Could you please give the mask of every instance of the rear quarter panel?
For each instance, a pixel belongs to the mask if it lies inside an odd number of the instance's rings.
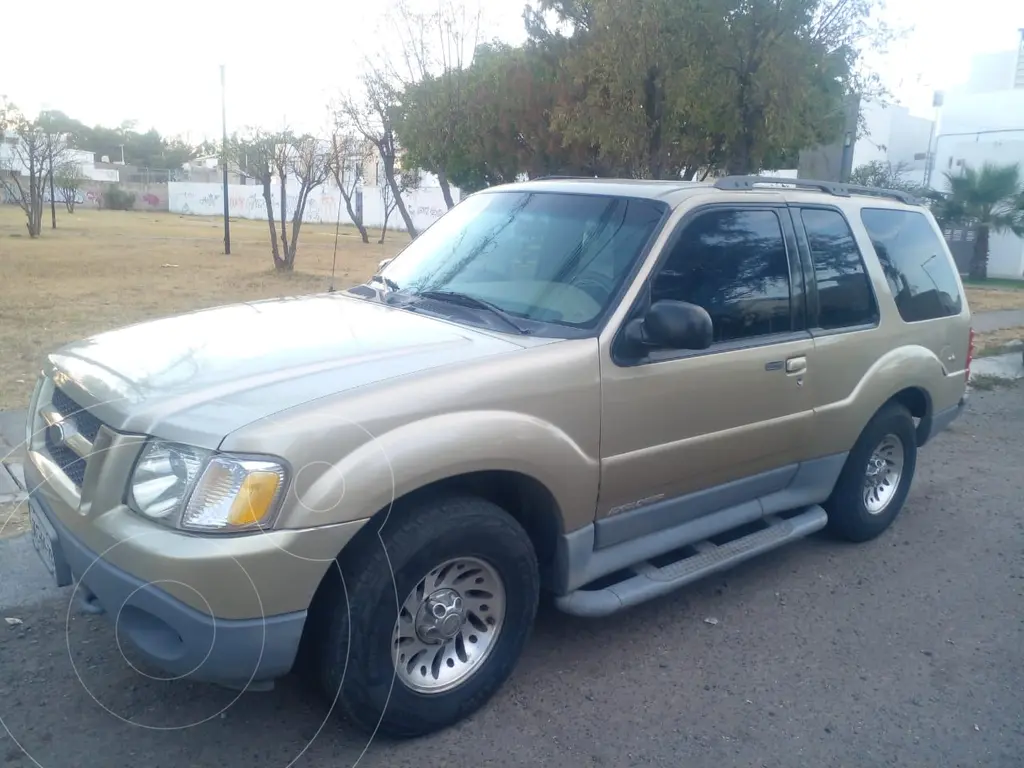
[[[861,222],[861,208],[888,208],[907,210],[904,206],[884,200],[852,198],[841,204],[863,256],[879,308],[879,323],[876,328],[847,332],[828,333],[816,336],[812,365],[807,378],[807,386],[813,387],[816,406],[815,427],[815,454],[824,455],[849,450],[875,412],[894,395],[907,388],[918,388],[926,393],[933,413],[955,406],[964,395],[970,330],[970,312],[960,279],[941,232],[930,212],[920,209],[930,222],[942,249],[940,257],[947,260],[955,275],[962,300],[960,315],[910,323],[902,319],[868,233]]]

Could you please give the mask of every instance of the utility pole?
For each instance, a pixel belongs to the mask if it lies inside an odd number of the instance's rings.
[[[51,134],[48,139],[49,155],[49,181],[51,212],[51,225],[52,229],[57,229],[54,187],[54,179],[53,156],[54,151],[53,142],[53,135]]]
[[[222,143],[221,162],[223,170],[223,207],[224,229],[224,255],[231,255],[230,238],[229,208],[228,173],[228,144],[226,124],[225,65],[221,63],[220,72],[222,99]]]

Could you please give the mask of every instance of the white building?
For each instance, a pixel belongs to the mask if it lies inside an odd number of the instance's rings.
[[[81,177],[90,181],[119,182],[119,174],[116,170],[96,168],[95,164],[94,153],[87,151],[70,149],[65,152],[65,159],[77,165],[81,170]],[[16,149],[20,140],[14,132],[6,132],[0,142],[0,167],[6,171],[12,171],[22,175],[27,175],[29,171],[22,161],[24,153],[19,153]]]
[[[853,169],[874,161],[887,162],[893,167],[902,166],[907,181],[919,184],[923,183],[926,171],[928,147],[933,133],[933,120],[912,115],[906,107],[891,105],[887,106],[873,102],[862,103],[861,113],[864,123],[864,133],[854,143],[852,165]]]
[[[1021,31],[1018,49],[979,55],[973,59],[970,74],[965,84],[949,90],[945,96],[932,146],[934,162],[927,181],[932,188],[942,190],[946,187],[945,173],[954,174],[966,166],[978,168],[987,162],[1004,165],[1018,162],[1024,170],[1024,30]],[[992,237],[990,244],[989,274],[994,277],[1021,278],[1024,274],[1024,240],[1010,234]]]

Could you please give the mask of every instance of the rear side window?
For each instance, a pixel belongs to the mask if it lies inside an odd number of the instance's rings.
[[[946,251],[945,244],[935,232],[924,214],[911,211],[866,208],[861,211],[862,220],[871,239],[903,321],[914,322],[957,315],[961,312],[962,302],[957,277]]]
[[[803,209],[801,215],[813,263],[818,292],[819,317],[818,326],[825,329],[835,329],[876,323],[878,315],[876,302],[861,254],[847,222],[841,213],[833,210]]]

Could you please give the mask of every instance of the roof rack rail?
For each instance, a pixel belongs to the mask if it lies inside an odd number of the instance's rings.
[[[544,175],[530,178],[527,181],[553,180],[575,180],[592,179],[599,178],[596,176],[560,175]]]
[[[727,176],[715,180],[714,187],[723,190],[737,190],[754,189],[756,184],[779,184],[799,188],[816,190],[836,196],[847,197],[856,194],[895,199],[909,205],[920,205],[924,202],[919,198],[904,191],[826,181],[808,179],[759,176]]]

